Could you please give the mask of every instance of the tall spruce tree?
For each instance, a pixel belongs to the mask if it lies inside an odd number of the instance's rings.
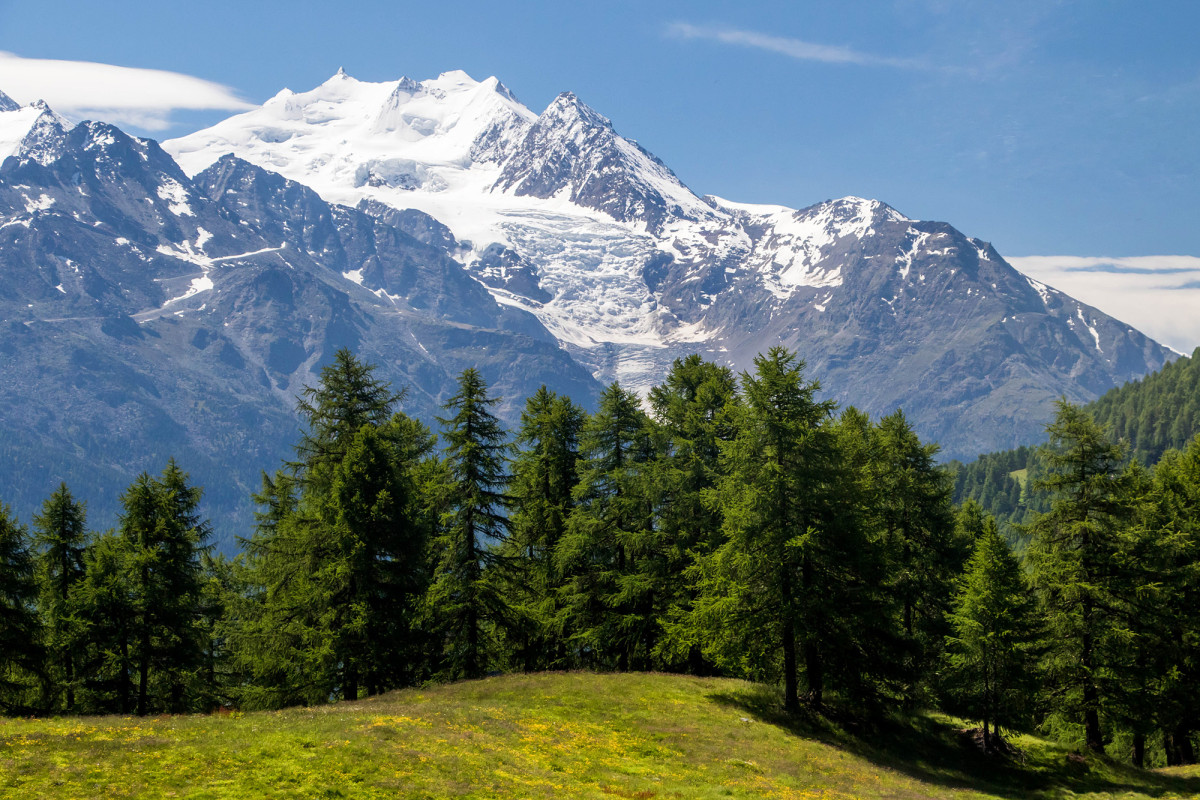
[[[934,462],[938,446],[921,442],[900,410],[881,420],[878,426],[879,444],[876,480],[881,524],[892,563],[890,588],[899,605],[901,628],[909,646],[907,700],[914,700],[920,684],[928,677],[937,661],[947,629],[946,622],[956,579],[968,554],[969,543],[956,542],[951,500],[953,481],[949,472]]]
[[[85,576],[84,554],[88,541],[85,506],[74,499],[64,482],[43,504],[41,514],[34,517],[35,543],[38,551],[37,568],[40,591],[39,606],[44,627],[47,656],[46,662],[47,706],[54,710],[74,711],[77,671],[86,643],[80,635],[78,615],[72,597],[72,590]]]
[[[1071,721],[1083,724],[1086,747],[1095,752],[1103,751],[1102,715],[1116,693],[1114,665],[1122,648],[1120,630],[1121,542],[1130,513],[1123,469],[1124,451],[1081,409],[1061,399],[1055,420],[1046,428],[1050,438],[1044,455],[1048,472],[1033,488],[1050,496],[1050,511],[1037,515],[1027,530],[1032,538],[1027,552],[1035,584],[1045,605],[1047,625],[1047,668],[1055,710]]]
[[[1192,735],[1200,715],[1200,698],[1194,689],[1200,676],[1200,438],[1195,438],[1182,451],[1168,450],[1154,469],[1152,486],[1140,525],[1143,541],[1149,537],[1156,546],[1152,558],[1135,553],[1138,568],[1153,570],[1159,583],[1141,607],[1150,611],[1146,616],[1155,622],[1157,635],[1142,651],[1151,650],[1157,669],[1158,690],[1150,708],[1164,734],[1163,748],[1168,765],[1195,763],[1196,754],[1192,744]]]
[[[1012,728],[1027,722],[1032,700],[1037,691],[1036,648],[1040,628],[1034,600],[1019,563],[1000,534],[993,518],[986,517],[963,576],[948,619],[953,629],[947,639],[947,663],[950,670],[954,704],[965,713],[982,722],[985,750],[991,750],[1002,726]]]
[[[43,652],[40,626],[35,610],[37,590],[34,561],[27,532],[12,514],[8,506],[0,503],[0,708],[6,713],[26,711],[32,707],[34,687],[43,670]]]
[[[445,455],[450,475],[449,498],[434,545],[436,562],[428,597],[430,618],[436,623],[444,643],[444,674],[450,677],[479,678],[499,663],[499,643],[505,630],[517,627],[512,610],[504,601],[501,588],[504,581],[495,572],[506,568],[499,549],[509,534],[507,457],[511,448],[501,424],[490,409],[499,400],[488,395],[486,384],[478,371],[470,367],[459,376],[458,391],[443,406],[449,416],[440,419],[446,444]]]
[[[127,540],[116,532],[110,531],[97,537],[85,553],[85,574],[72,595],[80,627],[80,637],[86,644],[78,671],[79,679],[78,699],[80,710],[86,713],[130,713],[133,709],[133,678],[134,670],[133,637],[138,615],[133,588],[135,577],[131,574],[132,550]]]

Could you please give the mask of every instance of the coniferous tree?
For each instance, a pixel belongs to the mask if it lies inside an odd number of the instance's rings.
[[[33,687],[43,671],[43,654],[40,625],[35,610],[37,590],[34,562],[26,529],[12,515],[8,506],[0,503],[0,708],[9,714],[31,708]]]
[[[79,669],[79,704],[84,713],[130,713],[133,709],[133,677],[135,666],[133,658],[133,634],[138,616],[133,590],[132,555],[129,542],[119,534],[110,531],[97,537],[85,553],[85,576],[74,590],[72,599],[77,611],[81,638],[86,644],[83,661]]]
[[[824,689],[826,662],[825,639],[830,614],[839,600],[825,582],[829,554],[836,551],[835,532],[820,520],[824,492],[834,459],[832,437],[825,426],[834,404],[813,399],[818,385],[804,380],[802,363],[780,346],[755,359],[755,375],[742,375],[745,404],[736,421],[736,436],[723,450],[725,473],[718,492],[727,541],[696,567],[701,593],[694,612],[699,627],[709,631],[706,652],[721,663],[747,666],[760,677],[782,677],[786,709],[798,710],[800,661],[803,657],[810,699],[819,705]]]
[[[1049,472],[1034,488],[1051,496],[1051,510],[1037,516],[1029,527],[1031,538],[1028,554],[1034,581],[1045,606],[1047,626],[1047,668],[1054,708],[1070,720],[1083,724],[1086,747],[1095,752],[1103,751],[1102,715],[1115,694],[1113,665],[1122,646],[1119,631],[1119,588],[1123,528],[1130,516],[1123,470],[1124,453],[1082,409],[1060,400],[1055,420],[1047,429],[1050,439],[1045,454]]]
[[[567,397],[556,395],[543,385],[526,403],[516,441],[517,450],[512,465],[510,492],[513,501],[512,530],[504,552],[514,563],[512,579],[507,590],[508,601],[521,612],[519,616],[525,623],[515,644],[517,658],[527,672],[537,668],[570,666],[565,643],[558,627],[562,575],[555,562],[554,553],[565,532],[574,503],[572,494],[578,481],[579,437],[586,414]]]
[[[909,644],[910,686],[906,693],[911,701],[918,685],[928,674],[939,657],[944,636],[948,633],[945,622],[955,580],[967,555],[967,546],[955,541],[951,502],[952,483],[948,472],[933,462],[938,446],[921,442],[901,412],[897,411],[879,422],[879,458],[876,478],[884,540],[892,560],[891,590],[899,604],[901,629]]]
[[[201,555],[206,550],[209,528],[197,512],[202,490],[187,484],[187,475],[171,459],[159,480],[142,473],[122,496],[121,535],[127,551],[127,573],[135,616],[130,643],[131,657],[137,669],[136,714],[144,715],[154,708],[175,712],[187,710],[188,694],[202,661],[204,646],[200,625]]]
[[[227,627],[236,664],[254,677],[244,701],[257,707],[322,701],[333,695],[355,700],[364,687],[368,695],[414,681],[425,658],[417,653],[416,606],[428,580],[426,548],[431,522],[420,484],[423,464],[435,443],[425,426],[392,409],[403,397],[373,375],[373,368],[343,348],[322,371],[319,385],[306,388],[298,409],[306,424],[291,470],[268,478],[256,500],[264,506],[254,538],[246,542],[246,565],[240,576],[250,591],[233,605],[238,624]]]
[[[953,607],[948,617],[953,630],[947,639],[947,661],[951,674],[955,704],[972,717],[982,722],[985,750],[990,750],[1001,726],[1013,728],[1027,721],[1032,699],[1036,692],[1036,646],[1039,630],[1035,601],[1026,582],[1019,563],[1000,534],[993,519],[987,517],[961,580]]]
[[[657,652],[669,664],[684,664],[695,674],[712,670],[686,622],[696,599],[696,587],[684,577],[696,558],[711,554],[723,541],[720,510],[705,501],[720,479],[720,444],[733,436],[732,416],[729,412],[738,401],[737,382],[731,370],[694,355],[676,360],[663,383],[650,389],[649,400],[663,434],[649,469],[663,555],[664,577],[659,588],[660,604],[666,611],[668,633]]]
[[[55,710],[74,711],[77,671],[86,643],[80,636],[78,615],[72,597],[72,590],[85,576],[84,553],[88,544],[85,506],[74,499],[64,482],[43,504],[41,514],[34,517],[35,543],[38,550],[37,568],[40,591],[39,603],[46,644],[46,658],[47,706]]]
[[[502,579],[495,573],[504,569],[499,548],[508,535],[507,457],[510,447],[500,423],[489,408],[499,400],[488,396],[486,384],[476,369],[469,368],[460,375],[458,392],[443,406],[450,416],[440,419],[446,444],[446,459],[450,476],[447,510],[443,514],[434,548],[436,562],[428,595],[429,617],[437,624],[444,644],[444,673],[451,677],[479,678],[498,663],[499,640],[505,629],[516,628],[513,611],[506,605],[501,591]]]
[[[575,506],[557,550],[557,563],[565,578],[561,592],[563,628],[584,664],[628,670],[634,664],[648,665],[659,632],[654,593],[654,571],[660,567],[646,468],[653,452],[649,419],[642,410],[637,396],[614,383],[603,392],[597,412],[588,419],[581,432],[580,478],[575,493]]]
[[[1145,559],[1140,566],[1155,571],[1160,584],[1151,601],[1156,607],[1154,618],[1158,624],[1158,635],[1149,648],[1156,649],[1159,687],[1152,710],[1164,734],[1164,749],[1168,765],[1195,763],[1196,757],[1191,741],[1200,713],[1200,699],[1195,691],[1196,682],[1200,679],[1200,438],[1194,438],[1183,451],[1167,451],[1154,469],[1149,504],[1140,527],[1153,536],[1157,546],[1154,559]]]

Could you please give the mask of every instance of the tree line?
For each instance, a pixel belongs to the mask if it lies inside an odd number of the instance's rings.
[[[741,376],[696,356],[678,360],[645,400],[613,383],[592,413],[544,387],[529,398],[512,440],[491,411],[496,401],[475,369],[465,370],[439,418],[440,436],[397,409],[403,397],[344,349],[298,401],[303,427],[293,459],[262,481],[256,527],[233,560],[211,555],[209,526],[198,516],[200,491],[173,461],[158,478],[143,474],[124,492],[118,528],[98,535],[87,531],[84,505],[60,485],[27,529],[0,506],[0,703],[6,713],[148,713],[279,707],[369,696],[395,688],[523,669],[655,670],[741,677],[780,685],[787,710],[838,708],[870,719],[900,709],[936,706],[980,721],[988,748],[1007,730],[1040,728],[1094,750],[1118,751],[1135,761],[1191,762],[1199,701],[1191,690],[1200,666],[1200,442],[1166,454],[1152,471],[1130,461],[1085,412],[1063,401],[1042,455],[1046,468],[1031,486],[1047,508],[1021,530],[1029,542],[1020,559],[979,503],[952,504],[954,478],[898,412],[879,420],[822,399],[794,353],[774,347]]]

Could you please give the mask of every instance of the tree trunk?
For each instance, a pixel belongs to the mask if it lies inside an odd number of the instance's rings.
[[[1138,732],[1134,734],[1133,739],[1131,760],[1134,766],[1140,769],[1144,767],[1145,753],[1145,733]]]
[[[141,642],[141,649],[139,665],[139,680],[136,712],[138,716],[145,716],[147,712],[148,688],[149,656],[150,643],[148,635],[143,635]]]
[[[818,647],[812,641],[806,640],[804,644],[804,653],[806,665],[806,677],[808,685],[808,695],[811,705],[819,711],[822,707],[824,682],[823,663]]]
[[[1181,724],[1175,730],[1172,737],[1177,751],[1180,764],[1192,764],[1196,763],[1196,758],[1195,751],[1192,745],[1190,734],[1191,733],[1185,725]]]
[[[1167,766],[1178,766],[1180,763],[1180,757],[1175,747],[1171,733],[1163,731],[1163,747]]]
[[[991,737],[989,729],[989,721],[985,715],[983,722],[983,731],[984,749],[985,753],[990,752],[992,748],[991,743]]]
[[[1081,666],[1084,674],[1083,693],[1085,740],[1088,749],[1097,753],[1103,752],[1103,743],[1099,717],[1099,692],[1095,682],[1093,667],[1093,646],[1091,632],[1089,628],[1092,614],[1091,602],[1085,602],[1083,608],[1083,622],[1085,629],[1082,640],[1081,657]]]
[[[344,668],[343,695],[343,699],[348,700],[357,700],[359,691],[357,666],[352,662],[348,662]]]

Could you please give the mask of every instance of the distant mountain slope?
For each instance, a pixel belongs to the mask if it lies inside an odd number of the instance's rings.
[[[494,77],[480,82],[456,71],[428,81],[362,82],[341,73],[307,93],[282,92],[263,106],[164,145],[193,174],[229,152],[314,188],[323,198],[387,216],[389,209],[419,209],[439,220],[462,246],[454,254],[501,303],[529,311],[596,377],[643,391],[656,382],[673,359],[694,351],[742,370],[765,347],[781,342],[798,350],[829,395],[878,415],[902,406],[922,436],[940,441],[946,454],[959,457],[1035,439],[1060,395],[1082,403],[1170,361],[1174,354],[1133,329],[1015,271],[993,248],[942,223],[916,221],[877,201],[848,197],[799,210],[696,197],[669,168],[571,93],[562,93],[539,115],[526,108]]]
[[[341,346],[379,366],[379,376],[408,391],[404,409],[430,422],[462,369],[477,365],[506,402],[502,410],[510,419],[543,381],[587,403],[599,388],[529,313],[500,304],[448,254],[458,244],[428,236],[423,240],[362,211],[330,205],[308,188],[234,158],[224,158],[192,180],[154,142],[129,137],[112,126],[87,122],[72,128],[44,111],[0,168],[0,367],[0,413],[6,432],[0,447],[2,497],[26,520],[61,479],[88,501],[94,525],[112,525],[119,494],[141,470],[157,471],[173,455],[206,491],[206,507],[226,545],[251,528],[250,493],[259,487],[259,471],[276,469],[296,439],[295,397]],[[402,222],[415,231],[437,231],[437,222],[407,215]]]
[[[1140,380],[1134,380],[1111,390],[1089,405],[1089,410],[1097,421],[1112,428],[1114,435],[1130,443],[1131,455],[1146,464],[1156,463],[1167,449],[1183,447],[1200,432],[1200,348],[1189,357],[1182,357]]]
[[[1200,433],[1200,348],[1189,357],[1183,356],[1144,378],[1110,390],[1084,407],[1096,421],[1109,428],[1113,436],[1127,444],[1128,456],[1152,467],[1168,449],[1181,449]],[[973,498],[999,519],[1020,521],[1029,507],[1029,498],[1025,490],[1030,475],[1036,476],[1039,466],[1036,446],[1025,446],[1015,449],[982,454],[969,463],[956,465],[955,503]]]

